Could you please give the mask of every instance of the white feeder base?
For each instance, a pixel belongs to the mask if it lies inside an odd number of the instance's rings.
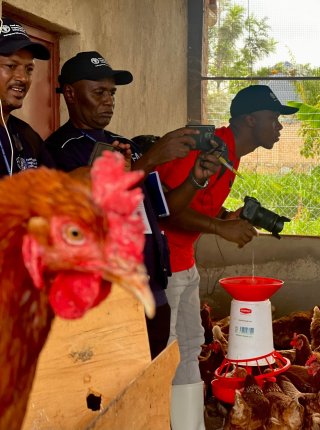
[[[238,365],[248,365],[248,361],[252,361],[249,366],[267,365],[270,364],[269,357],[268,362],[263,358],[257,361],[254,357],[258,357],[269,356],[274,351],[272,323],[271,302],[268,300],[257,302],[246,302],[233,299],[231,303],[230,323],[228,345],[227,359],[231,361],[237,361]],[[243,363],[238,361],[243,359]]]

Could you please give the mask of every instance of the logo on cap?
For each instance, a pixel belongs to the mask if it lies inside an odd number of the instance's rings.
[[[10,26],[7,25],[3,25],[1,32],[3,33],[7,33],[10,32]]]
[[[275,94],[272,92],[270,92],[270,97],[275,101],[279,101]]]
[[[103,66],[108,65],[106,61],[103,57],[97,57],[99,58],[93,57],[92,57],[90,61],[92,61],[90,62],[96,66]]]
[[[16,35],[21,36],[24,38],[28,38],[28,36],[25,30],[21,25],[17,24],[11,24],[7,25],[3,25],[2,28],[1,33],[3,33],[6,35],[10,36],[14,36]]]

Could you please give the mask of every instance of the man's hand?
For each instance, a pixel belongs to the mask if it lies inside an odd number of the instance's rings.
[[[215,234],[217,234],[229,241],[237,243],[240,249],[246,244],[252,240],[254,236],[257,236],[257,231],[247,220],[237,219],[232,220],[220,220],[216,224]]]
[[[113,143],[112,141],[112,146],[124,156],[125,160],[125,169],[126,171],[130,171],[131,169],[131,159],[132,153],[131,148],[129,143],[123,143],[119,141],[114,141]]]
[[[235,211],[231,211],[224,208],[220,211],[219,218],[226,220],[240,219],[240,214],[243,208],[242,206]]]
[[[196,143],[192,137],[192,135],[199,134],[199,131],[184,127],[168,133],[161,137],[149,151],[149,152],[153,151],[153,156],[158,159],[157,165],[170,161],[176,158],[183,158],[188,154],[190,150],[195,148]]]
[[[221,164],[217,158],[213,153],[207,153],[201,152],[198,156],[192,170],[192,174],[196,181],[200,183],[204,183],[208,178],[218,172],[221,167]]]
[[[195,148],[196,143],[192,136],[199,134],[200,131],[185,127],[173,131],[166,134],[155,142],[151,147],[134,165],[134,169],[143,169],[147,174],[157,166],[173,160],[177,158],[183,158],[187,156],[191,149]]]

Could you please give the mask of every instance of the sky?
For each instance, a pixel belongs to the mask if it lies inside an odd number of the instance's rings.
[[[276,52],[260,62],[258,66],[271,66],[280,61],[287,61],[291,62],[291,52],[297,63],[302,64],[310,63],[313,67],[320,67],[320,51],[319,47],[320,41],[320,0],[234,0],[234,3],[242,5],[247,9],[249,3],[249,11],[259,18],[268,17],[268,24],[271,28],[270,34],[278,43]]]

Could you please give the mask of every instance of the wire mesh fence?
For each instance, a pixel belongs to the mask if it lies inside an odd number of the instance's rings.
[[[239,170],[244,177],[244,181],[237,177],[225,205],[232,210],[242,206],[245,195],[253,196],[266,208],[292,219],[284,226],[283,234],[320,235],[320,195],[319,191],[320,159],[320,69],[318,56],[313,55],[317,47],[316,42],[319,38],[319,26],[315,16],[319,10],[319,4],[313,0],[305,0],[302,8],[313,12],[305,15],[299,9],[293,10],[290,0],[268,0],[208,0],[204,23],[206,31],[203,58],[202,95],[204,95],[203,106],[203,123],[213,124],[217,127],[228,125],[231,100],[240,89],[252,84],[261,84],[268,85],[283,104],[299,104],[300,109],[297,114],[280,117],[283,126],[280,139],[271,150],[260,148],[242,158]]]
[[[310,235],[320,235],[320,199],[319,184],[320,176],[319,155],[315,152],[311,158],[301,154],[306,147],[308,137],[310,146],[320,137],[320,127],[311,124],[312,133],[308,135],[308,129],[311,121],[304,123],[300,113],[299,119],[297,115],[283,116],[279,118],[283,126],[280,139],[271,150],[260,148],[242,158],[239,169],[244,179],[237,177],[225,205],[229,209],[234,210],[243,205],[244,196],[254,197],[260,202],[262,206],[279,214],[292,220],[284,225],[283,234]],[[210,80],[204,81],[207,111],[207,123],[219,127],[228,124],[230,103],[235,94],[231,93],[229,82],[221,80],[217,86],[217,81]],[[264,80],[256,82],[269,85],[284,105],[289,101],[299,101],[293,80],[281,80],[277,81],[274,79],[269,81]],[[320,94],[320,81],[316,78],[314,81],[318,87],[318,94]],[[320,108],[319,113],[315,115],[315,122],[320,121]],[[241,82],[242,88],[254,82]]]

